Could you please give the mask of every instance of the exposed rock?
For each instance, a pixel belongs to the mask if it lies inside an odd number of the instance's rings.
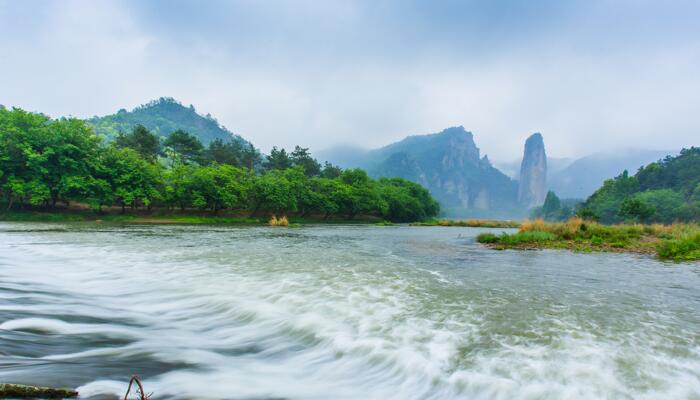
[[[525,145],[523,158],[520,171],[520,177],[518,189],[518,199],[519,203],[528,208],[543,205],[547,190],[546,180],[547,170],[547,161],[543,139],[541,133],[535,133],[526,140]]]
[[[480,155],[480,149],[475,145],[472,133],[460,126],[446,129],[439,133],[427,135],[410,136],[401,141],[367,153],[367,163],[358,166],[367,168],[373,176],[397,176],[417,182],[428,188],[440,203],[443,211],[450,215],[481,215],[485,212],[495,215],[506,215],[517,207],[517,184],[492,166],[488,158]]]

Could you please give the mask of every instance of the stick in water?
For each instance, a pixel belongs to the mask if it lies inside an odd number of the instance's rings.
[[[132,375],[129,384],[127,391],[125,395],[124,400],[128,400],[128,396],[131,390],[133,384],[135,381],[138,387],[137,389],[137,393],[140,397],[138,398],[141,400],[149,400],[152,394],[150,394],[146,395],[141,381],[138,375]]]

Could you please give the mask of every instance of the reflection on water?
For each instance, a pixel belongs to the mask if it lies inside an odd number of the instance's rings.
[[[155,398],[266,399],[559,399],[563,398],[700,399],[700,267],[696,264],[667,264],[642,256],[613,254],[576,254],[558,251],[521,252],[488,250],[473,242],[478,229],[387,227],[319,226],[290,229],[251,227],[154,226],[0,223],[0,381],[77,387],[87,397],[123,395],[129,375],[138,372]]]

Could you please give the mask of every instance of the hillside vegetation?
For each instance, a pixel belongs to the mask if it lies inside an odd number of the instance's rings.
[[[162,209],[175,210],[207,210],[214,215],[224,210],[250,215],[305,216],[354,218],[358,216],[367,216],[400,222],[418,221],[436,216],[440,207],[427,190],[418,184],[399,178],[372,180],[363,169],[343,170],[327,163],[323,166],[310,156],[307,149],[297,146],[291,153],[275,148],[264,160],[257,152],[230,141],[214,140],[205,147],[194,135],[178,129],[163,140],[142,125],[137,125],[128,133],[120,133],[108,144],[84,121],[76,119],[51,119],[41,114],[31,113],[16,108],[12,110],[0,109],[0,197],[6,210],[55,210],[74,202],[88,205],[98,213],[113,207],[122,211]]]
[[[178,130],[184,130],[198,138],[205,145],[217,139],[227,142],[233,140],[247,144],[245,140],[239,136],[234,134],[219,124],[217,120],[209,115],[203,116],[197,113],[193,106],[186,107],[172,98],[163,97],[135,108],[131,112],[121,108],[116,114],[99,117],[94,117],[88,120],[89,124],[93,126],[97,134],[109,140],[116,138],[119,133],[129,133],[138,125],[143,126],[156,135],[164,138]]]
[[[631,176],[625,171],[617,177],[606,181],[601,188],[588,198],[579,211],[579,215],[605,223],[632,222],[653,223],[651,222],[670,223],[677,221],[700,221],[700,148],[693,147],[681,151],[677,157],[669,156],[660,161],[648,165],[640,169],[635,175]]]

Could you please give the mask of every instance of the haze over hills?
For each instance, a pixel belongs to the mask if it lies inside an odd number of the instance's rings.
[[[134,126],[139,124],[144,126],[154,133],[162,137],[166,137],[176,130],[181,129],[197,136],[205,146],[214,140],[219,139],[226,141],[233,140],[249,143],[240,136],[233,133],[219,124],[217,120],[209,115],[203,116],[197,113],[193,105],[187,107],[172,98],[162,97],[135,108],[131,111],[121,109],[114,114],[101,117],[96,116],[88,120],[98,134],[110,139],[114,137],[120,132],[130,132]]]
[[[674,151],[627,149],[594,154],[577,159],[546,157],[544,162],[536,155],[538,168],[526,168],[522,160],[493,164],[485,157],[481,158],[473,140],[473,135],[460,127],[447,129],[437,134],[417,136],[410,136],[403,140],[376,150],[369,150],[351,146],[339,146],[315,153],[322,159],[328,160],[345,168],[354,167],[366,168],[373,176],[398,176],[418,182],[429,188],[442,204],[447,216],[493,216],[497,207],[502,211],[500,216],[524,216],[530,207],[541,204],[547,190],[553,190],[560,198],[585,199],[601,186],[605,180],[613,178],[625,170],[633,172],[643,166],[678,152]],[[460,171],[449,170],[443,160],[448,163],[453,159],[448,155],[465,151],[469,154],[467,168],[459,164]],[[530,180],[529,184],[538,195],[531,195],[526,202],[517,194],[525,167]],[[544,155],[544,139],[536,133],[531,138],[539,136],[538,150]],[[526,146],[525,155],[529,154]],[[453,140],[462,137],[458,142]]]
[[[555,191],[561,198],[572,198],[585,199],[601,186],[605,180],[613,178],[619,175],[625,170],[632,174],[636,172],[639,168],[662,159],[667,156],[678,154],[678,150],[657,150],[623,149],[612,152],[598,153],[577,159],[561,170],[551,173],[548,179],[548,186],[550,190]]]

